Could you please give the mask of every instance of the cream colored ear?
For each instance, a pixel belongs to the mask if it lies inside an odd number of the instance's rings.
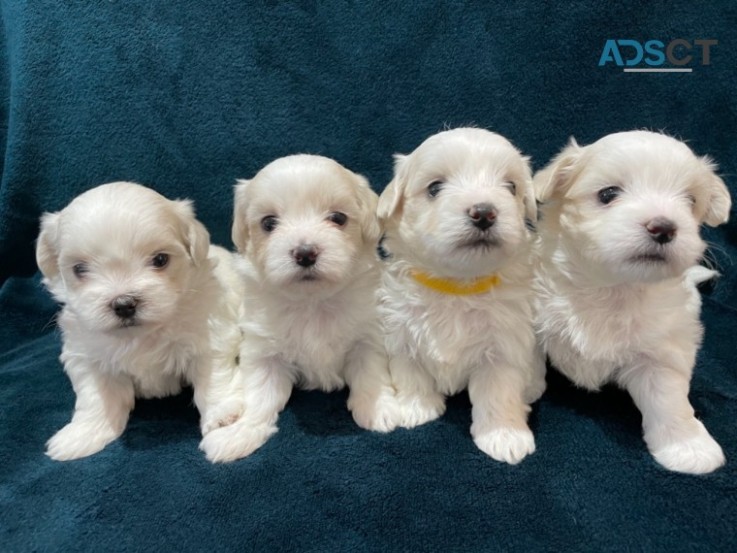
[[[382,225],[389,219],[395,216],[400,210],[402,206],[404,193],[407,183],[407,156],[397,154],[394,157],[395,162],[394,167],[394,176],[391,182],[385,188],[379,198],[377,208],[377,216]]]
[[[552,161],[549,165],[535,175],[533,182],[535,196],[539,201],[544,202],[554,196],[559,196],[565,193],[568,189],[572,181],[572,176],[576,163],[579,159],[584,149],[578,145],[572,136],[569,143]]]
[[[188,243],[190,254],[196,265],[200,265],[205,262],[208,257],[210,246],[210,236],[205,226],[199,220],[195,219],[190,222],[188,233]]]
[[[59,226],[60,212],[54,213],[44,213],[41,218],[40,233],[36,245],[36,258],[38,266],[44,276],[48,279],[52,279],[58,276],[60,271],[58,262],[59,252]]]
[[[381,233],[377,212],[378,197],[376,193],[372,190],[368,181],[365,177],[356,174],[349,171],[357,185],[357,196],[359,205],[361,221],[360,222],[363,239],[367,243],[374,245],[378,244]]]
[[[537,204],[535,196],[535,191],[533,186],[532,175],[529,157],[523,157],[524,166],[523,175],[524,182],[520,183],[522,185],[523,199],[525,210],[525,217],[533,223],[537,221]]]
[[[239,179],[234,188],[234,210],[232,230],[231,235],[233,241],[239,253],[245,253],[247,242],[248,244],[248,224],[246,218],[247,200],[246,196],[248,187],[251,181]]]
[[[175,203],[179,218],[183,226],[182,233],[184,245],[188,250],[189,254],[195,265],[200,265],[205,262],[208,256],[210,244],[210,237],[209,233],[203,224],[196,218],[191,200],[178,200],[173,203]]]
[[[700,159],[708,172],[704,180],[701,185],[705,190],[706,203],[701,218],[701,222],[713,227],[728,222],[731,206],[731,198],[728,190],[724,182],[715,172],[717,168],[715,164],[707,156]]]

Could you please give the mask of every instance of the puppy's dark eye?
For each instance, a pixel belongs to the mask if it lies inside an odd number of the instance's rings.
[[[269,233],[273,231],[277,227],[278,223],[277,217],[273,216],[265,216],[261,221],[261,227],[265,232]]]
[[[347,215],[341,212],[333,212],[328,216],[328,220],[329,220],[339,226],[342,226],[346,224],[348,219]]]
[[[690,194],[688,194],[687,197],[687,199],[689,203],[692,207],[695,206],[696,202],[696,198],[694,195]]]
[[[427,188],[427,193],[429,197],[434,198],[439,194],[442,189],[444,183],[441,181],[433,181]]]
[[[605,205],[609,204],[621,194],[622,190],[620,187],[615,186],[611,186],[598,191],[597,195],[600,202]]]
[[[515,183],[513,182],[509,182],[505,183],[505,185],[512,194],[516,196],[517,188]]]
[[[80,279],[87,273],[88,273],[89,269],[86,263],[78,263],[74,265],[72,269],[75,276]]]
[[[157,253],[152,259],[152,266],[158,269],[164,268],[168,265],[169,261],[169,255],[165,253]]]

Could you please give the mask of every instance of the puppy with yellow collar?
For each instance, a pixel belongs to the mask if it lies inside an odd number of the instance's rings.
[[[503,137],[482,129],[460,128],[433,135],[408,156],[396,156],[395,175],[379,199],[378,213],[386,232],[385,248],[389,256],[379,295],[390,367],[402,413],[400,425],[410,428],[435,419],[445,411],[445,396],[467,389],[473,406],[471,433],[478,448],[497,460],[515,464],[535,450],[534,437],[526,422],[530,404],[544,392],[544,365],[536,350],[531,307],[531,238],[525,219],[535,220],[536,208],[528,160]]]

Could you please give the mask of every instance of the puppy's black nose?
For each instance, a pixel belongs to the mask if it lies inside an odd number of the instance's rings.
[[[659,244],[665,244],[671,242],[674,238],[677,232],[677,227],[673,221],[663,217],[657,217],[648,222],[645,226],[651,238]]]
[[[319,254],[315,246],[309,244],[305,245],[302,245],[293,250],[292,255],[298,265],[302,267],[309,267],[315,264]]]
[[[474,225],[481,230],[485,230],[489,228],[494,224],[497,214],[496,208],[491,203],[480,203],[474,205],[468,210],[468,214]]]
[[[122,319],[130,319],[135,315],[138,302],[134,296],[128,295],[122,295],[112,300],[111,307],[114,311],[116,315]]]

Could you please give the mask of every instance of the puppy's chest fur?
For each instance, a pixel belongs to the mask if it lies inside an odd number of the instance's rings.
[[[556,283],[543,279],[538,280],[537,330],[545,349],[554,365],[585,385],[596,387],[607,380],[616,370],[630,365],[645,356],[658,358],[661,352],[683,351],[686,358],[689,352],[694,350],[701,338],[701,329],[697,314],[687,307],[692,300],[684,283],[678,279],[647,285],[624,285],[607,288],[589,289]],[[587,374],[575,375],[583,371]]]
[[[65,325],[61,317],[62,328],[66,327],[62,361],[76,357],[111,375],[124,375],[132,378],[138,397],[159,397],[176,393],[181,389],[181,384],[189,382],[196,358],[206,353],[208,349],[207,320],[193,321],[175,328],[148,329],[144,328],[136,329],[129,333],[125,330],[113,335],[90,335],[72,325]],[[80,341],[84,341],[84,347],[76,347]]]
[[[377,322],[376,308],[371,294],[353,294],[346,290],[335,296],[319,301],[294,302],[276,298],[263,298],[246,306],[247,316],[243,322],[243,329],[248,341],[249,335],[256,340],[259,356],[278,358],[281,363],[289,366],[300,385],[307,389],[335,390],[345,386],[344,371],[347,355],[361,337],[375,329]]]
[[[474,369],[488,367],[505,360],[505,349],[499,341],[515,341],[513,329],[518,328],[523,342],[531,337],[530,323],[531,311],[528,300],[518,296],[493,293],[464,296],[442,294],[419,285],[406,275],[390,268],[385,274],[382,288],[380,306],[385,327],[387,349],[390,355],[401,353],[413,359],[434,378],[439,391],[450,394],[455,393],[467,387],[469,376]]]

